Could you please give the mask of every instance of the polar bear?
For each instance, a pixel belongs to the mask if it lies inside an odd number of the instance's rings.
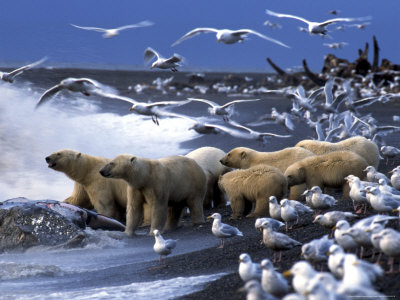
[[[294,163],[307,157],[314,156],[312,152],[306,149],[298,147],[290,147],[274,152],[261,152],[245,147],[236,147],[229,152],[221,159],[221,163],[229,167],[241,169],[249,168],[256,165],[263,164],[269,165],[277,168],[284,172],[286,171],[287,167]],[[301,195],[305,190],[305,186],[303,184],[298,186],[294,186],[290,188],[290,192],[289,199],[299,199]]]
[[[66,199],[67,203],[84,207],[91,206],[95,208],[97,212],[106,216],[119,220],[123,220],[125,216],[125,211],[127,200],[127,183],[119,179],[108,180],[104,178],[99,174],[99,170],[111,160],[106,158],[88,155],[77,151],[67,149],[55,152],[45,158],[49,168],[57,171],[62,172],[75,182],[74,190],[72,195]],[[86,203],[88,199],[91,203]]]
[[[191,220],[193,224],[199,224],[204,222],[203,207],[203,201],[206,191],[206,177],[201,167],[192,159],[182,156],[173,156],[157,159],[152,159],[142,158],[127,154],[121,154],[109,162],[104,165],[100,172],[103,177],[110,178],[106,180],[111,180],[122,179],[128,183],[128,192],[126,222],[126,234],[132,236],[143,218],[143,204],[146,203],[150,206],[151,214],[151,222],[150,235],[156,228],[160,231],[174,229],[178,224],[183,210],[186,206],[189,208]]]
[[[336,151],[325,154],[309,157],[295,163],[288,167],[285,173],[289,186],[305,183],[308,189],[310,189],[314,186],[318,186],[323,190],[325,186],[334,188],[343,187],[344,198],[348,196],[349,188],[346,182],[345,177],[351,174],[363,179],[365,175],[363,171],[368,165],[367,161],[359,155],[351,151]]]
[[[238,169],[227,173],[220,177],[219,184],[221,189],[225,191],[229,198],[233,213],[232,218],[239,218],[246,214],[246,217],[258,217],[267,216],[269,211],[269,196],[275,196],[279,199],[286,196],[288,188],[287,180],[282,172],[277,168],[267,165],[260,164],[247,169]],[[255,205],[253,212],[250,212],[254,203]]]
[[[213,147],[202,147],[192,151],[185,155],[185,156],[190,158],[196,161],[198,165],[202,168],[205,173],[207,182],[207,190],[204,201],[204,208],[210,209],[212,207],[226,206],[226,199],[224,193],[219,189],[218,182],[219,176],[225,174],[232,169],[222,165],[220,161],[226,154],[223,150]]]
[[[377,170],[379,163],[379,148],[373,141],[369,140],[364,137],[360,136],[355,136],[336,143],[327,142],[323,141],[309,140],[303,140],[297,143],[295,147],[300,147],[309,150],[315,154],[318,155],[324,154],[335,151],[352,151],[356,153],[365,159],[369,165],[374,166]]]

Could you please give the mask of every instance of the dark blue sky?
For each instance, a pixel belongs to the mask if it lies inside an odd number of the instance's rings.
[[[49,56],[48,65],[62,63],[86,66],[91,65],[114,67],[121,66],[128,68],[144,68],[143,55],[144,49],[149,46],[160,52],[163,56],[170,56],[175,52],[186,57],[186,69],[204,69],[246,71],[263,71],[270,70],[264,58],[271,57],[279,66],[288,67],[301,65],[301,59],[306,58],[312,68],[317,71],[321,69],[324,55],[334,52],[341,57],[353,60],[357,57],[357,49],[363,46],[366,41],[371,43],[373,35],[376,35],[381,49],[381,56],[400,64],[400,43],[398,39],[400,28],[400,0],[339,0],[335,1],[315,0],[283,0],[279,1],[253,0],[146,0],[142,1],[130,0],[16,0],[3,2],[0,17],[0,65],[11,64],[15,65],[39,59],[44,56]],[[372,16],[371,24],[364,30],[348,27],[344,32],[338,31],[331,32],[332,40],[322,38],[298,31],[297,27],[305,25],[300,21],[273,17],[265,14],[265,8],[278,12],[298,15],[313,21],[322,21],[333,17],[326,12],[333,9],[340,9],[339,17],[355,17]],[[171,44],[188,31],[197,27],[207,27],[237,29],[250,28],[290,45],[290,50],[253,36],[243,44],[227,45],[217,43],[214,34],[203,34],[183,42],[171,49]],[[155,26],[124,31],[114,39],[103,39],[100,33],[73,28],[70,24],[110,28],[136,23],[146,19],[155,22]],[[346,42],[350,44],[341,50],[334,50],[322,45],[327,42]],[[282,29],[271,30],[263,24],[266,19],[283,25]]]

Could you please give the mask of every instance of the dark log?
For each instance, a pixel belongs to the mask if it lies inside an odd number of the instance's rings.
[[[305,59],[302,60],[304,70],[307,77],[317,85],[320,86],[324,86],[326,82],[327,81],[320,78],[310,71],[308,67],[307,63]]]
[[[373,36],[374,53],[373,55],[372,72],[377,72],[379,68],[378,66],[379,60],[379,53],[380,49],[378,45],[378,43],[375,36]]]
[[[282,76],[287,75],[287,73],[276,65],[270,58],[267,58],[266,60],[277,73]]]

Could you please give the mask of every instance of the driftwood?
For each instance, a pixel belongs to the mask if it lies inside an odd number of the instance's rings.
[[[270,58],[267,58],[266,60],[277,73],[281,76],[283,81],[288,85],[298,85],[301,83],[301,79],[300,79],[298,74],[289,74],[287,73],[276,65]]]
[[[378,43],[375,36],[373,36],[374,55],[373,58],[372,68],[372,72],[377,72],[379,69],[378,65],[379,61],[379,53],[380,49],[379,48]]]
[[[324,86],[326,82],[326,80],[320,78],[309,70],[307,63],[305,59],[302,60],[304,70],[307,77],[317,85],[320,86]]]

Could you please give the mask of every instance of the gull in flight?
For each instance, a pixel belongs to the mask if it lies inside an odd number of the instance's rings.
[[[86,30],[90,30],[100,32],[102,32],[104,38],[112,38],[119,35],[122,30],[134,28],[150,26],[154,24],[155,23],[145,20],[147,21],[143,21],[136,24],[127,25],[116,28],[109,29],[94,27],[85,27],[72,24],[71,25],[77,28]]]
[[[58,84],[47,90],[43,93],[36,105],[36,109],[52,98],[56,94],[60,91],[65,89],[74,92],[80,92],[86,96],[90,96],[92,92],[96,91],[101,89],[100,85],[95,81],[91,79],[87,78],[74,78],[70,77],[63,80]]]
[[[207,103],[210,107],[209,106],[208,110],[211,115],[221,115],[225,121],[228,121],[230,116],[233,114],[233,105],[237,103],[247,102],[258,101],[262,99],[254,99],[234,100],[229,102],[223,105],[220,105],[210,100],[197,98],[188,98],[188,100],[199,102]]]
[[[351,22],[360,20],[364,20],[367,18],[337,18],[331,19],[321,22],[315,22],[309,21],[301,17],[296,16],[294,15],[277,13],[269,10],[265,10],[268,15],[275,16],[281,18],[281,17],[286,18],[291,18],[296,19],[308,24],[308,32],[311,34],[319,34],[326,35],[327,31],[325,27],[331,24],[339,22]]]
[[[180,55],[176,54],[175,53],[172,57],[165,59],[167,58],[162,57],[160,54],[150,47],[149,47],[145,50],[144,55],[144,57],[146,62],[150,61],[153,57],[154,57],[158,58],[152,64],[150,68],[151,69],[155,68],[164,69],[171,69],[172,72],[176,72],[179,71],[175,68],[181,65],[177,64],[182,61],[182,57]]]
[[[340,49],[349,44],[346,42],[339,42],[337,43],[324,43],[323,45],[328,47],[332,49]]]
[[[259,37],[287,48],[291,48],[283,43],[279,41],[272,38],[266,36],[260,33],[250,29],[244,29],[234,30],[226,29],[204,28],[195,28],[187,33],[171,45],[174,46],[189,38],[193,37],[201,33],[207,33],[212,32],[216,33],[217,42],[222,42],[226,44],[233,44],[237,42],[243,42],[246,36],[250,34],[253,34]]]
[[[40,60],[35,62],[21,67],[10,72],[1,72],[0,70],[0,79],[2,79],[4,81],[11,83],[13,83],[15,77],[21,74],[25,71],[34,67],[44,62],[47,58],[45,57]]]

